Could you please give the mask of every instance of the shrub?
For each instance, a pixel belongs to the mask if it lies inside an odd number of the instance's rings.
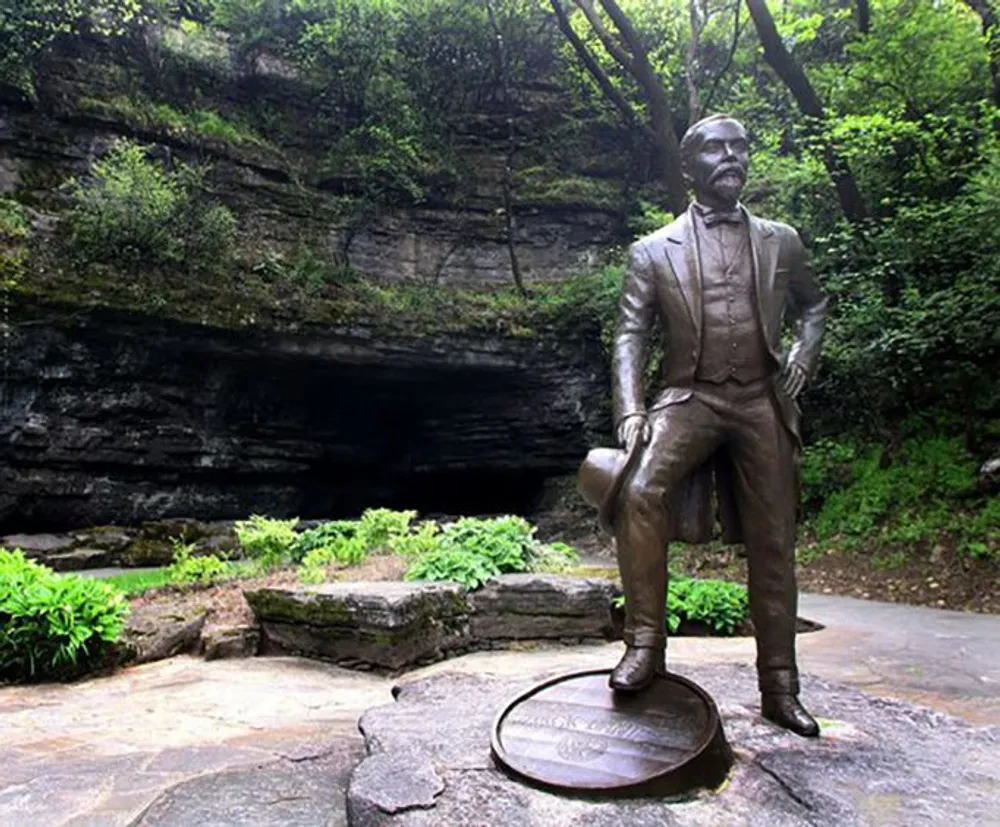
[[[174,541],[174,561],[168,570],[170,582],[178,585],[197,584],[210,584],[234,576],[233,565],[214,555],[192,556],[197,544]]]
[[[294,530],[299,521],[297,517],[287,520],[272,519],[259,515],[252,515],[249,520],[236,522],[235,528],[240,544],[246,554],[263,569],[270,569],[292,562],[298,549],[299,538]]]
[[[119,139],[105,157],[95,162],[90,178],[82,181],[73,178],[66,185],[73,205],[66,215],[69,251],[85,262],[101,262],[136,271],[141,267],[156,266],[195,270],[216,270],[230,258],[235,238],[236,221],[229,209],[202,198],[206,168],[177,163],[170,169],[148,157],[146,147],[125,139]]]
[[[672,578],[668,591],[668,623],[671,630],[675,632],[682,620],[703,623],[721,634],[730,635],[747,619],[749,611],[748,591],[744,585],[725,581]],[[669,599],[672,594],[673,602]]]
[[[410,525],[417,515],[417,511],[396,511],[384,509],[369,509],[364,512],[358,524],[358,533],[367,550],[374,551],[389,547],[393,541],[408,534]]]
[[[538,571],[557,573],[567,571],[579,562],[579,554],[575,548],[565,543],[557,542],[538,546],[536,553],[536,560],[533,568]]]
[[[882,448],[873,448],[856,458],[851,467],[851,481],[847,486],[828,495],[812,525],[817,538],[823,540],[838,536],[855,539],[871,534],[883,524],[890,532],[889,520],[907,520],[918,514],[927,530],[918,535],[911,532],[899,538],[911,541],[927,536],[930,531],[945,528],[949,503],[974,492],[977,463],[967,454],[961,439],[932,438],[924,440],[906,440],[895,458],[887,456]]]
[[[46,679],[66,679],[78,676],[107,661],[123,629],[128,607],[123,595],[106,583],[73,575],[58,576],[50,569],[28,560],[20,550],[0,550],[0,679],[18,681]]]
[[[741,584],[709,579],[705,580],[672,576],[669,581],[667,597],[667,626],[670,633],[675,633],[685,621],[701,623],[720,634],[732,635],[749,617],[749,601],[747,588]],[[615,605],[620,607],[624,605],[624,597],[616,598]]]
[[[469,590],[475,590],[491,578],[501,573],[490,560],[455,546],[449,547],[440,546],[418,557],[404,575],[406,580],[420,580],[454,582]]]
[[[360,536],[331,535],[324,545],[313,548],[304,555],[299,573],[300,581],[308,583],[320,583],[325,579],[327,568],[334,565],[347,566],[359,564],[367,555],[367,549]]]
[[[291,553],[291,558],[296,561],[302,561],[310,552],[339,542],[345,539],[355,539],[358,535],[358,522],[349,520],[334,520],[304,531],[295,538]]]
[[[443,527],[436,546],[417,557],[404,576],[408,580],[454,581],[471,590],[477,588],[489,579],[500,574],[530,571],[537,557],[538,545],[534,537],[535,529],[523,519],[514,515],[490,519],[464,518]]]
[[[428,520],[420,523],[416,528],[412,528],[407,534],[393,538],[390,543],[390,552],[407,557],[417,557],[431,553],[439,547],[441,528],[436,522]]]

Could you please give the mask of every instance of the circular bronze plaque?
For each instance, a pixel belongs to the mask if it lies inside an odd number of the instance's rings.
[[[543,683],[518,697],[503,710],[494,723],[491,741],[493,759],[504,771],[532,784],[559,791],[596,795],[679,795],[700,787],[715,787],[725,779],[733,760],[716,707],[710,696],[693,682],[676,675],[657,678],[649,688],[633,695],[613,692],[608,685],[609,669],[569,674]]]

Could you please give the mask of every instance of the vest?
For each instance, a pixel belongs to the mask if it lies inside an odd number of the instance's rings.
[[[731,379],[744,384],[763,378],[770,372],[770,363],[757,312],[751,247],[746,226],[724,223],[707,229],[701,217],[697,215],[695,225],[701,266],[702,286],[702,329],[701,354],[695,377],[699,381],[721,383]]]

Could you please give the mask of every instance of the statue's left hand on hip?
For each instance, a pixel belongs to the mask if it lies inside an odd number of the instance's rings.
[[[792,399],[796,399],[804,388],[808,379],[808,376],[804,368],[794,362],[788,362],[783,369],[779,377],[779,382],[784,392]]]

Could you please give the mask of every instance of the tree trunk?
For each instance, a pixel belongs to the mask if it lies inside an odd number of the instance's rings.
[[[746,0],[746,4],[759,36],[764,52],[764,58],[793,95],[801,112],[810,122],[809,127],[814,130],[821,130],[825,116],[823,107],[804,71],[787,49],[779,35],[773,18],[767,6],[766,0]],[[824,143],[823,160],[835,186],[843,214],[852,223],[857,223],[867,217],[868,212],[862,196],[846,161],[838,155],[833,146],[828,141]]]
[[[505,157],[502,190],[505,235],[512,275],[517,289],[522,297],[527,297],[515,244],[514,187],[514,159],[517,149],[517,141],[512,108],[509,66],[503,35],[491,0],[486,0],[489,19],[495,36],[495,55],[503,91],[504,105],[507,110],[508,145]]]
[[[860,34],[867,35],[870,33],[870,5],[868,0],[857,0],[856,5],[858,27]]]
[[[633,108],[626,99],[615,87],[594,56],[572,27],[561,0],[550,0],[559,28],[571,45],[581,62],[593,78],[604,95],[619,113],[628,126],[638,129],[652,142],[654,138],[653,132],[644,124],[640,123]]]
[[[658,177],[666,186],[668,208],[677,216],[688,207],[687,187],[683,177],[678,137],[673,128],[673,115],[666,89],[650,63],[645,46],[630,20],[614,0],[600,0],[601,5],[613,23],[621,39],[619,44],[604,25],[594,6],[594,0],[572,0],[584,14],[604,47],[617,63],[638,82],[646,98],[650,122],[658,157]]]
[[[991,0],[964,0],[967,6],[973,10],[980,18],[984,36],[986,36],[990,70],[993,84],[992,97],[995,104],[1000,107],[1000,23],[997,11],[993,6]]]
[[[704,24],[698,10],[698,0],[689,0],[689,13],[691,33],[691,38],[685,62],[685,74],[688,92],[689,104],[689,121],[693,123],[700,119],[702,110],[701,98],[698,86],[698,60],[700,52],[700,42],[702,29]]]

